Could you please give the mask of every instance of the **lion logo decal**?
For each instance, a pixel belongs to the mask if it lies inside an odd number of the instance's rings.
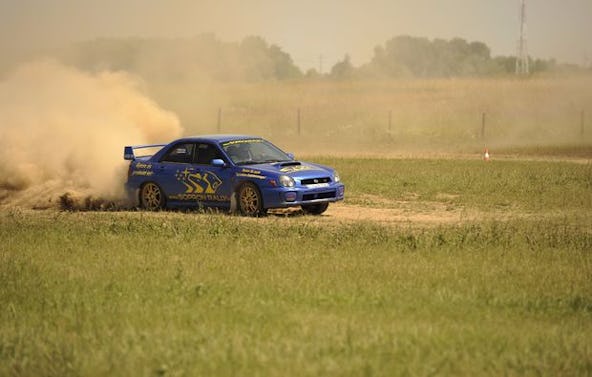
[[[222,183],[222,180],[215,174],[209,171],[199,172],[195,172],[191,169],[186,168],[184,171],[177,171],[176,176],[177,180],[181,182],[186,188],[185,194],[214,194]]]

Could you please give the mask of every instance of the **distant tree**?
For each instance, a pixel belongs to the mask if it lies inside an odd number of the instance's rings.
[[[241,44],[241,59],[245,66],[246,77],[250,80],[258,80],[277,79],[279,80],[297,78],[302,76],[300,69],[294,64],[289,54],[284,52],[276,45],[269,46],[263,38],[256,36],[252,36],[244,39]]]
[[[322,77],[322,76],[316,69],[312,68],[311,68],[306,71],[305,76],[308,79],[317,79]]]
[[[471,55],[478,56],[484,59],[490,59],[491,57],[491,52],[489,47],[485,44],[484,43],[475,41],[476,42],[471,42],[469,45],[469,51]]]
[[[298,67],[294,63],[290,55],[282,51],[280,47],[276,45],[272,45],[269,49],[269,54],[273,62],[275,78],[280,80],[287,79],[291,79],[298,78],[302,77],[302,73]]]
[[[549,70],[549,66],[547,61],[540,59],[530,59],[529,65],[533,73],[536,72],[541,72]]]
[[[509,73],[514,73],[516,68],[516,57],[514,56],[498,56],[494,58],[493,59],[494,64],[498,67],[499,72],[506,73],[511,74]]]
[[[187,82],[204,76],[219,81],[244,81],[283,80],[304,77],[290,56],[277,45],[270,45],[260,36],[249,36],[238,42],[222,42],[213,34],[203,34],[192,38],[160,39],[130,38],[103,38],[77,43],[54,52],[55,56],[66,63],[88,71],[109,70],[124,70],[156,82]],[[516,58],[512,56],[491,56],[491,50],[485,43],[476,41],[468,42],[461,38],[430,40],[426,38],[403,35],[395,37],[376,47],[371,61],[359,67],[354,67],[348,55],[334,65],[327,76],[338,79],[353,78],[450,77],[483,76],[515,73]],[[561,64],[552,59],[530,59],[530,66],[533,73],[549,71],[566,72],[585,72],[587,67],[570,64]],[[308,70],[306,78],[320,77],[318,72]]]
[[[374,56],[370,63],[361,69],[367,73],[372,73],[376,77],[398,77],[407,76],[411,74],[406,69],[401,62],[394,58],[388,53],[386,48],[381,46],[376,46],[374,50]]]
[[[245,78],[249,81],[258,81],[273,78],[274,70],[273,62],[267,53],[268,47],[267,42],[262,38],[258,36],[248,36],[240,43],[239,60],[235,63],[244,67]]]
[[[515,57],[491,57],[491,50],[486,44],[478,41],[468,42],[461,38],[454,38],[450,40],[436,39],[431,41],[425,38],[406,36],[398,36],[387,41],[384,46],[375,47],[374,55],[370,63],[360,68],[360,74],[367,75],[393,77],[452,77],[479,76],[506,73],[513,73],[515,68]],[[542,70],[549,69],[552,65],[541,61],[533,63],[535,67]]]
[[[343,60],[337,63],[332,67],[330,75],[333,78],[339,79],[343,79],[352,78],[353,74],[354,74],[355,70],[350,60],[350,56],[346,54]]]
[[[276,45],[269,45],[263,38],[256,36],[247,37],[238,43],[220,41],[212,34],[204,34],[193,38],[163,39],[152,39],[130,38],[124,39],[106,38],[77,43],[57,52],[58,57],[63,61],[86,70],[125,70],[153,80],[184,81],[196,76],[208,76],[216,80],[227,81],[242,80],[253,81],[274,79],[281,80],[302,77],[300,69],[293,63],[291,56],[283,51]]]
[[[420,77],[424,77],[429,75],[429,66],[433,58],[433,51],[430,47],[430,43],[428,39],[408,36],[400,36],[392,39],[386,43],[385,51],[387,59],[391,59],[404,67],[406,71],[411,72],[413,76]]]

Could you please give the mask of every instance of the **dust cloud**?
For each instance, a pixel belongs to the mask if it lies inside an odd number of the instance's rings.
[[[85,198],[87,204],[122,200],[127,165],[123,158],[123,145],[162,142],[181,135],[182,129],[176,115],[161,108],[142,92],[142,81],[123,72],[110,72],[86,73],[53,60],[41,60],[21,65],[0,82],[0,189],[0,205],[12,205],[33,208],[46,208],[59,205],[65,198],[70,202],[75,198]]]

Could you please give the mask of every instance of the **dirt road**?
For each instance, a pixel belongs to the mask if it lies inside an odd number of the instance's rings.
[[[442,206],[435,206],[431,209],[423,209],[418,211],[414,211],[405,206],[398,208],[376,208],[358,205],[353,205],[341,203],[337,204],[333,204],[321,218],[327,221],[370,221],[380,223],[404,223],[409,222],[413,223],[442,224],[457,223],[463,219],[463,213],[459,210],[448,210]]]

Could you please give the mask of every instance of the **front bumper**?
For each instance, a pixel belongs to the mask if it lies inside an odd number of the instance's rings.
[[[267,188],[262,191],[263,199],[265,208],[281,208],[327,202],[334,202],[344,200],[345,185],[341,183],[336,183],[323,187],[317,187],[313,188],[305,187],[289,187]]]

